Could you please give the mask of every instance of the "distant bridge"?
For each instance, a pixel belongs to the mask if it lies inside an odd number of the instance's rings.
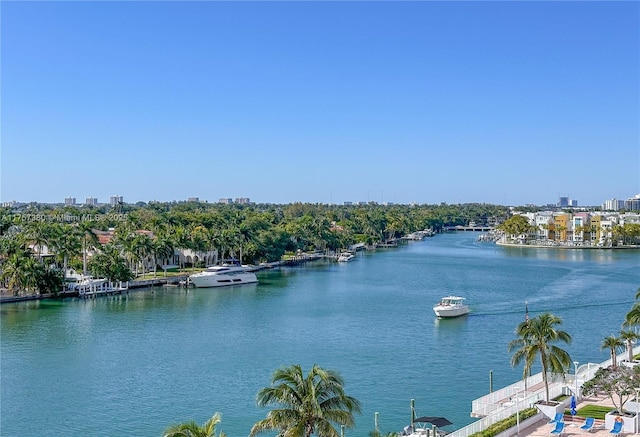
[[[463,226],[459,225],[457,226],[452,226],[444,227],[445,232],[446,231],[471,231],[484,232],[488,232],[494,229],[493,227],[489,226]]]

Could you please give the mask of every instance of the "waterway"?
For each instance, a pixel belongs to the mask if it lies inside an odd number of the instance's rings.
[[[356,417],[356,429],[345,431],[348,436],[367,436],[374,427],[374,413],[378,412],[381,432],[398,431],[408,423],[410,399],[415,399],[417,414],[448,417],[457,429],[475,420],[469,417],[472,400],[488,393],[490,371],[496,388],[517,381],[523,368],[512,369],[507,348],[517,324],[523,320],[526,300],[530,317],[548,310],[564,319],[562,327],[574,337],[571,345],[566,347],[575,361],[600,363],[608,358],[608,351],[600,348],[603,337],[616,335],[640,285],[640,251],[513,248],[475,242],[478,233],[448,233],[397,248],[360,253],[352,263],[314,262],[301,266],[259,272],[260,284],[218,289],[190,289],[166,287],[132,291],[127,295],[86,300],[72,299],[4,304],[0,307],[0,436],[104,436],[127,435],[159,436],[168,425],[193,419],[202,424],[217,410],[223,415],[219,428],[230,437],[247,436],[252,425],[268,413],[254,404],[259,388],[269,385],[272,372],[282,365],[300,364],[306,371],[314,364],[339,371],[344,378],[347,393],[362,401],[363,414]],[[464,318],[437,321],[431,308],[439,298],[449,294],[467,296],[473,312]]]

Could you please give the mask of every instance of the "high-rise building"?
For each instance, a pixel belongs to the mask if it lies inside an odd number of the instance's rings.
[[[123,203],[123,196],[115,195],[111,196],[110,195],[110,200],[109,202],[112,207],[114,207],[118,205],[119,204]]]
[[[240,198],[236,198],[234,201],[235,203],[240,204],[249,204],[251,199],[242,197]]]
[[[74,197],[66,197],[64,200],[64,204],[67,205],[75,205],[76,203],[76,198]]]
[[[219,200],[218,202],[222,204],[229,204],[233,203],[233,199],[231,198],[219,198]]]
[[[199,198],[197,197],[189,197],[187,200],[187,202],[199,202]]]
[[[625,208],[625,201],[621,200],[618,200],[614,198],[614,199],[607,200],[601,205],[601,209],[605,211],[618,211]]]
[[[640,210],[640,194],[638,194],[631,198],[630,198],[624,202],[624,208],[627,210],[631,211],[635,211]]]
[[[569,197],[559,197],[559,199],[557,205],[557,206],[562,207],[568,207],[569,205]]]
[[[94,206],[98,204],[98,199],[94,197],[87,197],[85,201],[85,204],[88,205],[92,205]]]

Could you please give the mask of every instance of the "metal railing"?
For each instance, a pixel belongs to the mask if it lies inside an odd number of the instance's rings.
[[[545,399],[545,386],[540,384],[543,382],[542,372],[527,378],[472,401],[472,417],[483,417],[467,426],[446,435],[449,437],[467,437],[513,415],[518,411],[533,406],[536,402]],[[599,364],[588,363],[578,367],[576,373],[563,375],[549,374],[549,398],[553,399],[565,394],[574,394],[579,397],[580,393],[575,393],[576,389],[586,382],[593,378],[598,369],[612,365],[612,360],[610,359]],[[617,361],[620,362],[628,357],[629,353],[625,352],[617,356]],[[633,355],[640,353],[640,345],[633,349]]]

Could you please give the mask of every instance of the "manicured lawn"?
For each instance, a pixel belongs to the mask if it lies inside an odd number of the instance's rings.
[[[600,419],[604,420],[605,414],[613,410],[613,408],[609,406],[605,406],[588,404],[581,408],[577,410],[577,415],[583,417],[592,417],[596,419]]]

